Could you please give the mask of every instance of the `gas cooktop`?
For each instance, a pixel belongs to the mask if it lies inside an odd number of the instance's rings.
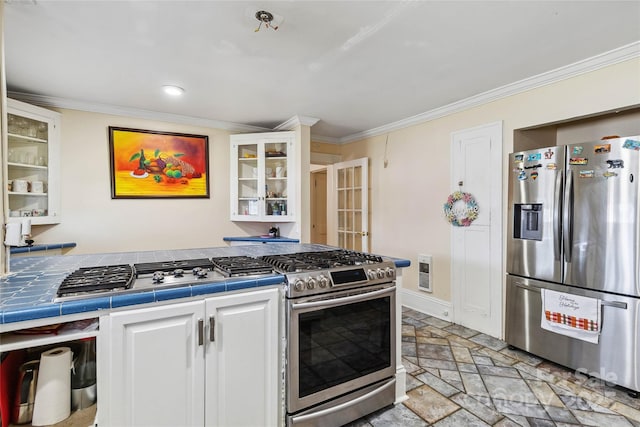
[[[365,285],[375,280],[392,279],[396,273],[392,262],[384,262],[381,257],[365,253],[345,250],[333,250],[329,251],[307,252],[264,256],[257,258],[245,256],[237,256],[191,259],[80,268],[67,276],[59,287],[55,302],[98,296],[138,292],[162,288],[179,287],[224,280],[230,278],[255,277],[283,273],[287,281],[300,292],[301,282],[308,292],[329,291],[333,286],[346,285]]]
[[[59,286],[54,302],[59,302],[96,296],[130,293],[154,289],[187,286],[200,283],[225,280],[225,278],[275,274],[272,266],[257,259],[241,256],[237,257],[207,258],[154,262],[81,268],[68,275]]]

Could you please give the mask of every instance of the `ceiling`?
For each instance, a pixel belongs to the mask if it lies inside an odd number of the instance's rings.
[[[313,138],[341,143],[367,131],[381,127],[626,46],[640,54],[640,1],[205,1],[75,1],[5,0],[4,13],[6,76],[8,90],[83,103],[210,120],[232,130],[236,124],[272,129],[296,115],[320,119],[312,128]],[[277,31],[263,26],[258,32],[257,10],[267,10],[283,19]],[[164,84],[175,84],[186,89],[182,98],[170,98],[159,90]]]

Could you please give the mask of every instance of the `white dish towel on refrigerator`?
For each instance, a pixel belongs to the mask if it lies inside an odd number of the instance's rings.
[[[601,300],[594,298],[584,297],[572,294],[564,293],[546,289],[541,289],[542,303],[541,327],[546,330],[592,343],[598,344],[601,327]]]

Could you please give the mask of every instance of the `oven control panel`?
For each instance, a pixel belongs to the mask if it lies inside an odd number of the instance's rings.
[[[376,285],[383,283],[387,283],[395,280],[396,271],[393,262],[384,261],[373,265],[349,266],[320,270],[286,273],[288,285],[287,296],[290,298],[332,292],[341,289],[362,287]]]

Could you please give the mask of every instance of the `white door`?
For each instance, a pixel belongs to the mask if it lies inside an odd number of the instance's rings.
[[[204,318],[204,302],[193,302],[110,314],[108,321],[108,350],[110,354],[110,369],[104,370],[109,376],[107,419],[104,425],[123,426],[202,426],[204,422],[204,346],[198,342],[198,321]]]
[[[311,243],[322,244],[327,244],[327,169],[311,172]]]
[[[475,199],[479,208],[479,217],[467,227],[452,226],[452,265],[452,287],[454,322],[498,338],[502,338],[502,284],[503,280],[502,255],[502,121],[453,133],[451,150],[452,166],[452,192],[458,190],[471,194]]]
[[[369,252],[368,234],[368,190],[369,186],[368,175],[368,157],[353,160],[334,164],[334,193],[336,210],[337,238],[338,246],[347,249]]]
[[[206,406],[205,421],[207,426],[277,426],[280,395],[278,345],[278,311],[279,289],[269,289],[260,291],[213,298],[206,300],[206,310],[208,318],[206,361]]]

